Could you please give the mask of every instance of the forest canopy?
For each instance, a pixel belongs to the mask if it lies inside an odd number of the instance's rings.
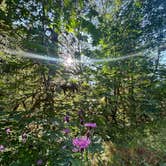
[[[150,165],[162,166],[166,165],[165,144],[166,132],[164,131],[166,122],[166,40],[166,1],[161,0],[39,0],[0,0],[0,7],[0,166],[20,166],[43,165],[53,166],[68,165],[76,166],[89,165],[117,166]]]

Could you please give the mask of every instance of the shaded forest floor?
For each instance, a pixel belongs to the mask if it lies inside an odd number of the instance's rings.
[[[166,119],[162,120],[160,120],[157,122],[150,124],[151,128],[150,130],[145,127],[144,125],[143,129],[142,126],[139,128],[134,129],[130,129],[130,131],[126,132],[126,135],[123,135],[124,139],[130,139],[129,135],[133,135],[133,139],[130,140],[132,141],[122,141],[118,143],[113,143],[109,141],[104,143],[104,152],[101,156],[103,157],[99,158],[97,156],[93,158],[92,162],[94,166],[99,165],[103,165],[103,166],[107,165],[118,166],[166,166],[166,128],[165,130],[166,123]],[[148,135],[144,135],[144,132],[148,133],[146,134]],[[142,129],[142,133],[140,132],[141,130]],[[128,132],[130,133],[128,136]]]

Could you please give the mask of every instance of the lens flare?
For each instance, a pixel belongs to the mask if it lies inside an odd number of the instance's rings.
[[[118,61],[128,59],[134,57],[140,57],[138,56],[142,57],[146,55],[146,53],[141,52],[134,54],[132,54],[124,56],[113,58],[107,58],[97,59],[93,59],[89,58],[87,62],[87,59],[86,61],[75,59],[68,57],[67,59],[61,58],[57,58],[50,56],[46,55],[42,55],[26,52],[22,50],[17,50],[19,51],[14,50],[6,49],[2,51],[8,54],[15,55],[16,55],[20,57],[24,57],[34,59],[38,59],[42,60],[51,61],[57,63],[62,63],[66,66],[72,66],[76,64],[90,64],[88,65],[95,63],[101,63],[114,61]]]

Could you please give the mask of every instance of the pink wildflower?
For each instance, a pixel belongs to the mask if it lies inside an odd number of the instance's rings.
[[[25,133],[23,133],[22,136],[22,142],[25,143],[26,143],[27,138],[27,134]]]
[[[91,129],[92,128],[96,128],[97,127],[96,123],[85,123],[84,126],[90,128]]]
[[[11,132],[10,128],[6,128],[6,133],[8,134],[12,133]]]
[[[64,117],[64,121],[68,123],[69,121],[69,115],[67,115]]]
[[[0,145],[0,152],[3,152],[5,149],[4,145]]]
[[[90,139],[84,136],[85,137],[75,138],[74,138],[72,143],[73,143],[74,146],[78,148],[79,151],[81,151],[87,148],[89,147],[87,146],[89,146],[91,142]]]
[[[70,129],[67,128],[62,131],[66,134],[69,134],[70,133]]]

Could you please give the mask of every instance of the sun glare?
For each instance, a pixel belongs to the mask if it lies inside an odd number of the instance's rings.
[[[70,57],[68,57],[68,58],[64,60],[64,65],[70,67],[74,65],[74,62],[72,58]]]

